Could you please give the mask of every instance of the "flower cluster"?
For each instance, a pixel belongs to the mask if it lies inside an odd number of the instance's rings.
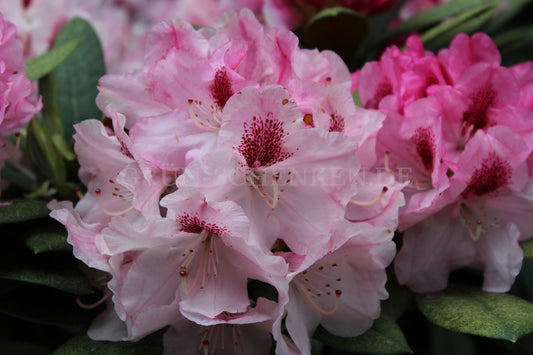
[[[404,190],[407,202],[400,212],[399,228],[403,232],[403,245],[395,261],[395,269],[398,280],[418,292],[436,291],[445,289],[450,271],[468,266],[480,268],[484,273],[483,290],[495,292],[508,292],[521,267],[523,254],[518,242],[533,238],[528,216],[533,211],[531,184],[531,163],[533,119],[531,110],[532,62],[527,62],[508,68],[502,67],[499,51],[488,35],[478,33],[470,37],[461,33],[452,42],[449,48],[441,50],[437,55],[425,51],[419,37],[411,36],[407,42],[407,49],[403,52],[395,47],[389,47],[378,62],[369,62],[353,77],[363,105],[388,115],[377,137],[376,150],[387,171],[398,176],[401,171],[409,171],[410,185]]]
[[[4,161],[10,158],[17,152],[18,148],[12,146],[7,137],[12,134],[17,132],[37,114],[41,108],[41,102],[36,93],[30,81],[25,75],[25,68],[22,55],[23,48],[23,44],[17,37],[17,27],[10,22],[5,20],[0,12],[0,169],[3,165]],[[19,142],[17,137],[17,146]]]
[[[397,251],[392,239],[398,222],[398,210],[403,204],[402,184],[389,175],[369,171],[376,161],[375,144],[385,115],[355,106],[350,90],[352,83],[348,68],[334,52],[298,49],[298,39],[291,31],[264,28],[249,9],[238,13],[226,13],[216,27],[196,30],[186,21],[163,22],[149,31],[143,68],[136,72],[105,75],[100,81],[97,103],[111,122],[108,126],[94,119],[76,124],[75,149],[81,167],[78,176],[88,189],[74,208],[71,202],[50,202],[51,215],[66,226],[75,255],[89,266],[105,273],[102,280],[109,281],[104,292],[111,297],[106,312],[94,321],[88,335],[99,340],[135,340],[166,326],[165,349],[227,353],[268,353],[273,335],[278,354],[299,353],[310,354],[310,337],[319,324],[333,334],[353,337],[367,330],[380,313],[380,300],[387,298],[385,270]],[[251,295],[249,285],[268,285],[269,292]]]

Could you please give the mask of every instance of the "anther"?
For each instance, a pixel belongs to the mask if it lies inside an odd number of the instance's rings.
[[[202,342],[202,346],[204,355],[209,355],[209,342],[208,340],[205,340]]]
[[[207,126],[200,122],[196,119],[196,115],[193,111],[193,104],[194,100],[190,99],[188,101],[188,105],[190,117],[194,124],[199,128],[203,130],[212,131],[216,128],[214,127]]]
[[[115,212],[109,211],[103,204],[101,196],[101,189],[97,188],[95,191],[97,197],[97,201],[100,208],[101,208],[103,212],[110,216],[119,216],[124,214],[134,209],[134,206],[132,205],[129,207],[121,211]]]
[[[82,193],[81,194],[81,190],[77,187],[76,188],[75,186],[74,191],[76,195],[80,200],[84,197]]]

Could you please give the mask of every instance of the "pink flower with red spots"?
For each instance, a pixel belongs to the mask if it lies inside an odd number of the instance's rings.
[[[378,158],[375,147],[385,116],[378,112],[355,107],[350,91],[351,79],[348,69],[335,53],[299,49],[297,37],[289,31],[265,28],[247,9],[238,14],[228,12],[214,28],[195,29],[184,21],[160,23],[148,33],[145,60],[140,71],[107,75],[100,79],[97,103],[113,123],[112,130],[92,119],[76,125],[75,147],[80,163],[80,178],[88,190],[75,207],[65,202],[51,202],[52,216],[66,226],[77,257],[112,276],[107,284],[108,308],[92,325],[88,335],[99,340],[135,340],[169,325],[165,340],[170,352],[187,335],[187,351],[230,352],[221,342],[233,341],[237,350],[257,352],[251,343],[234,332],[240,329],[262,344],[270,342],[272,333],[282,354],[290,347],[309,354],[309,334],[320,324],[339,336],[355,336],[367,330],[379,315],[381,299],[387,298],[385,269],[396,251],[391,237],[398,224],[398,210],[404,203],[401,183],[386,175],[361,170],[372,168]],[[275,292],[268,300],[249,296],[250,279],[270,286]],[[306,291],[308,282],[317,284],[327,297],[317,301],[319,291]],[[292,340],[281,334],[281,323],[285,317]],[[306,281],[305,273],[316,275],[317,279]],[[321,282],[332,277],[341,281]],[[191,336],[193,329],[201,336]]]
[[[423,292],[442,290],[447,286],[448,273],[458,268],[468,266],[481,268],[485,274],[484,289],[488,291],[507,292],[520,269],[523,255],[517,241],[530,239],[533,235],[523,218],[531,209],[528,185],[531,178],[528,162],[532,149],[531,133],[533,129],[532,112],[529,106],[529,84],[527,63],[509,69],[500,66],[500,55],[495,45],[487,35],[479,33],[469,37],[464,34],[457,35],[448,48],[435,55],[424,50],[418,37],[409,37],[407,50],[403,52],[394,47],[387,49],[379,62],[368,63],[355,78],[364,105],[380,109],[387,117],[378,135],[376,144],[378,157],[389,173],[399,175],[400,169],[408,169],[411,183],[404,189],[408,203],[400,211],[399,227],[404,233],[404,241],[395,263],[395,270],[399,281],[416,291]],[[509,209],[509,201],[513,201],[515,207]]]

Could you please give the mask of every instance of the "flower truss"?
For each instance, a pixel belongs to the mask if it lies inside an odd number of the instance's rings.
[[[533,123],[530,99],[531,75],[531,63],[519,64],[510,68],[501,67],[499,51],[487,35],[479,33],[472,36],[458,35],[447,48],[436,54],[425,52],[419,37],[408,38],[406,51],[401,52],[395,47],[389,47],[378,62],[368,62],[356,76],[363,104],[368,108],[377,108],[388,115],[377,138],[376,150],[390,172],[400,169],[408,169],[411,175],[411,183],[404,191],[408,202],[400,211],[399,229],[404,232],[403,245],[395,261],[395,270],[399,281],[418,292],[438,291],[446,288],[449,272],[468,265],[482,269],[484,273],[483,290],[494,292],[507,292],[521,268],[523,253],[517,242],[531,239],[533,235],[527,216],[533,211],[530,161]],[[429,250],[439,250],[438,254],[428,253]]]
[[[192,354],[198,349],[232,353],[233,347],[223,347],[231,343],[240,352],[268,353],[270,347],[263,344],[274,336],[278,353],[295,352],[310,353],[310,337],[319,324],[339,336],[361,335],[380,314],[380,300],[387,298],[385,270],[396,253],[392,238],[398,222],[398,208],[403,205],[402,185],[389,177],[362,170],[376,161],[372,152],[384,115],[353,105],[350,73],[335,53],[298,49],[298,39],[289,31],[264,28],[248,10],[238,14],[228,13],[216,27],[196,30],[184,21],[165,22],[153,28],[147,37],[147,48],[143,68],[136,72],[105,75],[100,81],[97,102],[112,123],[112,129],[93,119],[76,124],[75,148],[81,168],[78,175],[88,190],[74,208],[70,202],[51,202],[52,216],[66,225],[75,255],[90,266],[112,275],[106,290],[112,297],[106,312],[90,327],[89,336],[101,340],[136,340],[170,324],[165,340],[169,349],[194,328],[202,335],[190,345]],[[249,279],[271,285],[278,293],[273,301],[262,297],[250,301],[247,286]],[[263,340],[251,343],[244,334],[251,331]],[[282,323],[286,323],[287,334],[282,333]]]
[[[18,131],[23,128],[25,124],[29,122],[35,114],[39,112],[42,106],[40,99],[30,81],[25,75],[25,67],[23,61],[23,44],[21,40],[17,38],[17,29],[14,24],[4,19],[3,15],[0,12],[0,170],[5,161],[15,156],[18,151],[20,140]],[[12,134],[16,134],[16,148],[12,143],[7,137]]]
[[[0,200],[0,225],[5,226],[6,247],[0,250],[0,323],[6,316],[55,326],[71,335],[80,333],[97,351],[140,346],[156,335],[165,354],[328,354],[337,351],[376,352],[388,341],[400,343],[391,353],[409,352],[396,320],[417,308],[430,322],[450,330],[515,341],[524,334],[533,333],[533,304],[506,293],[515,292],[529,271],[523,257],[533,255],[533,228],[528,217],[533,213],[533,61],[509,65],[498,46],[516,38],[517,28],[492,38],[486,33],[467,34],[449,28],[477,28],[472,21],[497,19],[485,27],[493,35],[524,7],[519,1],[476,2],[399,0],[0,0],[0,167],[4,200]],[[75,309],[83,313],[84,323],[65,326],[51,314],[65,291]],[[319,33],[332,38],[342,30],[355,32],[332,50],[302,49],[303,46],[322,46]],[[42,294],[32,307],[22,306],[27,286],[37,279]],[[65,271],[81,278],[87,289],[55,277]],[[80,335],[59,346],[67,353],[77,346]],[[61,265],[66,250],[70,266],[49,271],[49,265]],[[410,332],[436,336],[434,325]],[[467,272],[468,293],[455,281]],[[51,310],[33,317],[45,299]],[[475,311],[460,314],[467,302]],[[82,271],[72,269],[73,254]],[[425,16],[417,13],[440,4]],[[472,329],[485,318],[490,324]],[[31,267],[38,264],[40,273],[31,274]]]

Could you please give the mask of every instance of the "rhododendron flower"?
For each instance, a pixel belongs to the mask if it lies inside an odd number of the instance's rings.
[[[24,57],[28,58],[42,54],[50,49],[61,26],[73,17],[80,17],[89,21],[97,33],[101,41],[108,70],[114,72],[120,70],[133,69],[140,65],[142,61],[141,53],[140,37],[133,29],[127,11],[107,1],[61,0],[11,0],[0,2],[0,12],[4,13],[6,18],[16,24],[19,29],[18,37],[24,42]]]
[[[326,235],[333,224],[344,217],[344,207],[355,190],[350,183],[350,171],[357,171],[357,162],[354,154],[355,146],[339,133],[306,129],[300,112],[286,90],[278,86],[269,86],[261,91],[251,87],[244,89],[228,101],[224,113],[227,114],[220,129],[218,143],[219,149],[191,163],[177,181],[177,186],[193,186],[204,192],[208,198],[216,200],[233,200],[244,206],[245,210],[258,216],[275,215],[280,224],[281,232],[285,241],[294,252],[304,254],[310,245]],[[275,238],[266,241],[267,248],[274,243]],[[320,210],[314,209],[314,203],[322,205]],[[295,225],[294,220],[301,221],[300,225]],[[310,204],[303,201],[315,201]]]
[[[30,81],[25,75],[25,68],[22,55],[23,48],[23,44],[17,37],[17,29],[15,25],[10,22],[5,20],[0,12],[0,170],[3,165],[4,161],[14,156],[18,149],[19,138],[17,137],[17,146],[13,146],[7,137],[23,128],[41,109],[42,104],[35,91]]]
[[[113,277],[108,286],[112,290],[115,309],[120,319],[126,322],[128,330],[128,339],[135,339],[174,322],[178,317],[178,312],[199,324],[210,325],[213,319],[225,320],[226,315],[246,313],[250,306],[247,288],[247,279],[253,279],[277,285],[283,282],[287,267],[280,257],[265,254],[253,244],[247,218],[238,205],[229,201],[208,203],[199,193],[180,190],[164,198],[161,204],[168,208],[166,218],[151,218],[134,222],[125,217],[115,217],[102,233],[110,256],[109,263]],[[145,275],[152,275],[148,280]]]
[[[351,77],[341,58],[332,52],[298,49],[297,37],[289,31],[264,28],[249,10],[225,14],[215,27],[196,30],[184,21],[157,24],[148,34],[145,61],[140,71],[106,75],[100,80],[97,104],[113,122],[113,130],[92,119],[76,125],[75,150],[80,160],[80,178],[88,190],[74,209],[69,203],[51,202],[52,216],[65,224],[77,258],[109,274],[107,311],[95,320],[89,331],[90,338],[102,340],[136,340],[167,325],[166,351],[172,351],[179,342],[187,341],[183,349],[188,352],[267,352],[272,333],[278,344],[278,353],[309,352],[311,332],[320,324],[336,335],[353,336],[363,333],[379,315],[379,301],[387,297],[385,269],[396,252],[392,238],[398,223],[398,208],[405,203],[401,190],[406,182],[396,182],[391,174],[362,173],[360,166],[372,169],[377,159],[375,148],[385,116],[378,112],[355,107],[350,91]],[[250,301],[248,290],[250,279],[271,285],[277,293],[277,302],[260,298]],[[301,285],[311,282],[324,291],[323,299]],[[254,331],[255,345],[240,336]],[[281,323],[285,317],[289,334],[281,334]],[[305,274],[319,275],[307,282]]]
[[[372,228],[363,223],[355,224],[344,221],[337,225],[331,237],[332,243],[329,250],[321,247],[312,249],[305,259],[294,253],[282,254],[288,262],[290,271],[288,277],[290,284],[288,296],[286,325],[293,342],[302,354],[311,354],[310,338],[320,323],[330,333],[344,337],[353,337],[361,334],[369,328],[380,313],[380,300],[389,297],[385,288],[386,276],[385,269],[395,256],[395,245],[392,241],[393,232],[382,227]],[[290,342],[286,342],[276,327],[274,334],[278,341],[278,353],[287,353],[292,346]]]
[[[143,161],[136,158],[137,154],[124,130],[125,117],[109,108],[116,136],[108,132],[102,123],[96,120],[87,120],[75,125],[76,133],[73,137],[75,141],[75,151],[81,166],[79,172],[80,180],[87,186],[87,192],[73,209],[72,202],[50,202],[49,207],[52,211],[51,216],[65,225],[69,233],[68,242],[74,246],[74,255],[90,266],[105,271],[109,270],[107,263],[109,254],[100,233],[114,217],[125,215],[136,217],[141,213],[147,216],[159,215],[159,195],[166,189],[170,175],[147,165]]]
[[[461,267],[470,266],[484,269],[484,287],[486,291],[507,292],[520,269],[523,255],[517,241],[533,238],[532,230],[521,217],[531,210],[529,184],[531,177],[528,163],[531,152],[532,112],[528,106],[528,77],[526,64],[509,69],[500,66],[500,54],[490,38],[482,33],[469,37],[463,34],[456,36],[448,49],[441,50],[437,55],[424,51],[419,39],[413,36],[408,39],[408,48],[404,53],[393,47],[386,50],[380,62],[367,63],[355,80],[365,106],[378,108],[387,115],[376,142],[378,158],[385,166],[385,170],[395,174],[401,169],[409,169],[411,184],[406,189],[407,204],[400,211],[399,229],[404,231],[404,242],[395,263],[395,270],[399,281],[420,292],[436,291],[446,288],[448,275],[451,271]],[[500,208],[497,201],[506,201]]]

